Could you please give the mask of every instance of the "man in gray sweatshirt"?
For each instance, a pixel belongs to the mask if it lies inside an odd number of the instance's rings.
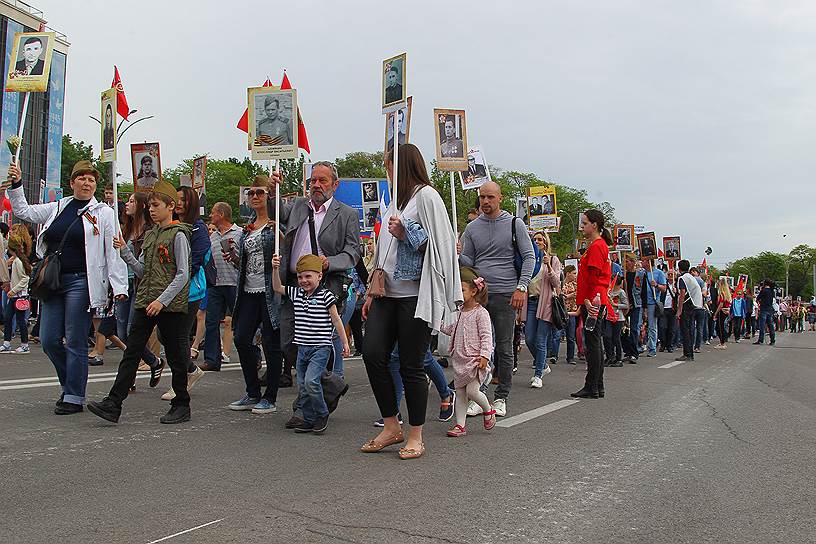
[[[535,257],[531,239],[522,220],[501,209],[502,194],[499,185],[494,182],[488,182],[479,188],[480,217],[468,224],[462,236],[459,261],[460,265],[472,267],[484,278],[489,290],[488,310],[494,330],[496,343],[494,359],[499,382],[494,395],[494,408],[498,416],[506,416],[506,401],[512,385],[513,351],[513,337],[517,311],[521,309],[527,296],[527,290],[535,264]],[[516,253],[524,260],[520,271],[516,270],[514,262]],[[514,248],[512,230],[516,231],[516,244]]]

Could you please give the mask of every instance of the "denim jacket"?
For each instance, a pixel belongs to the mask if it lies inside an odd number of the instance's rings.
[[[404,240],[398,240],[396,260],[394,275],[394,280],[409,280],[416,281],[421,279],[423,262],[424,255],[422,249],[428,240],[428,234],[419,223],[407,217],[403,217],[402,220],[406,234]]]
[[[279,317],[281,304],[280,297],[272,288],[272,257],[274,253],[274,240],[275,232],[273,226],[267,225],[262,228],[261,240],[264,256],[264,275],[266,288],[265,297],[270,320],[274,330],[281,326]],[[233,315],[239,315],[240,304],[244,294],[244,286],[246,278],[246,264],[244,246],[249,231],[245,228],[240,236],[236,247],[239,258],[238,272],[239,271]]]

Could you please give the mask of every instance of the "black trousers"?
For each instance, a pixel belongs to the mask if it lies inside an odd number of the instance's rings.
[[[623,351],[621,334],[624,325],[624,321],[620,320],[616,322],[606,322],[606,330],[604,339],[605,355],[605,359],[607,362],[616,361],[622,361]]]
[[[590,331],[584,328],[584,332],[585,340],[584,344],[585,356],[588,370],[586,376],[584,389],[593,392],[605,391],[603,377],[604,372],[603,359],[603,343],[601,330],[603,323],[602,316],[599,315],[599,320],[596,324],[594,330]],[[581,313],[585,323],[587,319],[587,311],[584,305],[581,309]]]
[[[157,316],[148,316],[143,309],[136,309],[125,352],[119,366],[116,379],[108,395],[119,407],[128,395],[130,387],[134,382],[140,360],[154,327],[158,327],[158,331],[162,335],[165,352],[172,374],[172,386],[176,396],[170,403],[175,406],[189,406],[190,398],[187,389],[187,372],[190,358],[189,339],[189,323],[185,314],[161,311]]]
[[[665,350],[673,350],[673,338],[676,316],[673,309],[665,308],[663,316],[660,317],[659,323],[659,327],[661,347]]]
[[[727,316],[724,312],[720,311],[717,315],[716,322],[717,330],[717,334],[719,341],[721,345],[727,343],[728,334],[725,323]]]
[[[682,334],[683,354],[686,358],[693,359],[694,355],[695,329],[695,310],[684,308],[683,312],[681,315],[680,322]]]
[[[238,295],[241,299],[240,306],[241,313],[240,318],[234,315],[234,341],[239,357],[248,396],[254,399],[261,398],[261,387],[257,366],[259,362],[260,352],[254,344],[254,340],[257,329],[261,326],[262,344],[266,360],[267,370],[266,374],[267,378],[266,388],[263,398],[272,403],[276,403],[282,364],[282,353],[280,341],[280,329],[273,329],[266,302],[266,293],[249,293],[243,292]]]
[[[422,426],[425,420],[428,391],[428,383],[424,368],[424,357],[429,347],[431,332],[427,322],[414,317],[418,297],[400,298],[383,297],[374,299],[370,307],[366,327],[363,349],[363,358],[370,383],[381,414],[384,418],[396,416],[398,411],[395,385],[388,368],[391,353],[395,343],[399,345],[400,373],[403,382],[410,426]]]
[[[349,326],[351,330],[355,350],[362,353],[363,342],[362,313],[362,309],[355,309],[349,322]]]

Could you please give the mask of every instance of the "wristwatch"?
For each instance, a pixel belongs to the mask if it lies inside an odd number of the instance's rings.
[[[516,290],[526,294],[527,291],[527,286],[520,284],[518,284]]]

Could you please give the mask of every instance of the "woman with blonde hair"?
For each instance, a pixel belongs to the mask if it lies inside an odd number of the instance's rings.
[[[720,343],[714,349],[724,349],[728,346],[726,345],[727,335],[725,325],[726,320],[729,316],[732,299],[732,294],[727,280],[724,276],[719,278],[717,287],[719,295],[715,315],[717,335]]]
[[[12,227],[8,241],[8,249],[11,272],[4,318],[4,341],[0,348],[0,353],[10,353],[25,354],[30,353],[28,341],[28,327],[26,317],[26,312],[30,304],[30,300],[28,296],[28,285],[32,267],[28,259],[32,248],[32,240],[27,228],[20,223]],[[15,350],[11,350],[11,341],[15,319],[19,329],[21,345]]]
[[[542,388],[542,376],[551,371],[548,362],[548,350],[554,330],[552,322],[552,300],[554,295],[559,293],[561,288],[560,276],[561,272],[561,264],[557,256],[550,253],[550,240],[547,233],[539,231],[533,235],[533,240],[537,249],[537,261],[528,290],[528,295],[525,334],[526,343],[534,359],[534,375],[529,383],[532,388]]]

